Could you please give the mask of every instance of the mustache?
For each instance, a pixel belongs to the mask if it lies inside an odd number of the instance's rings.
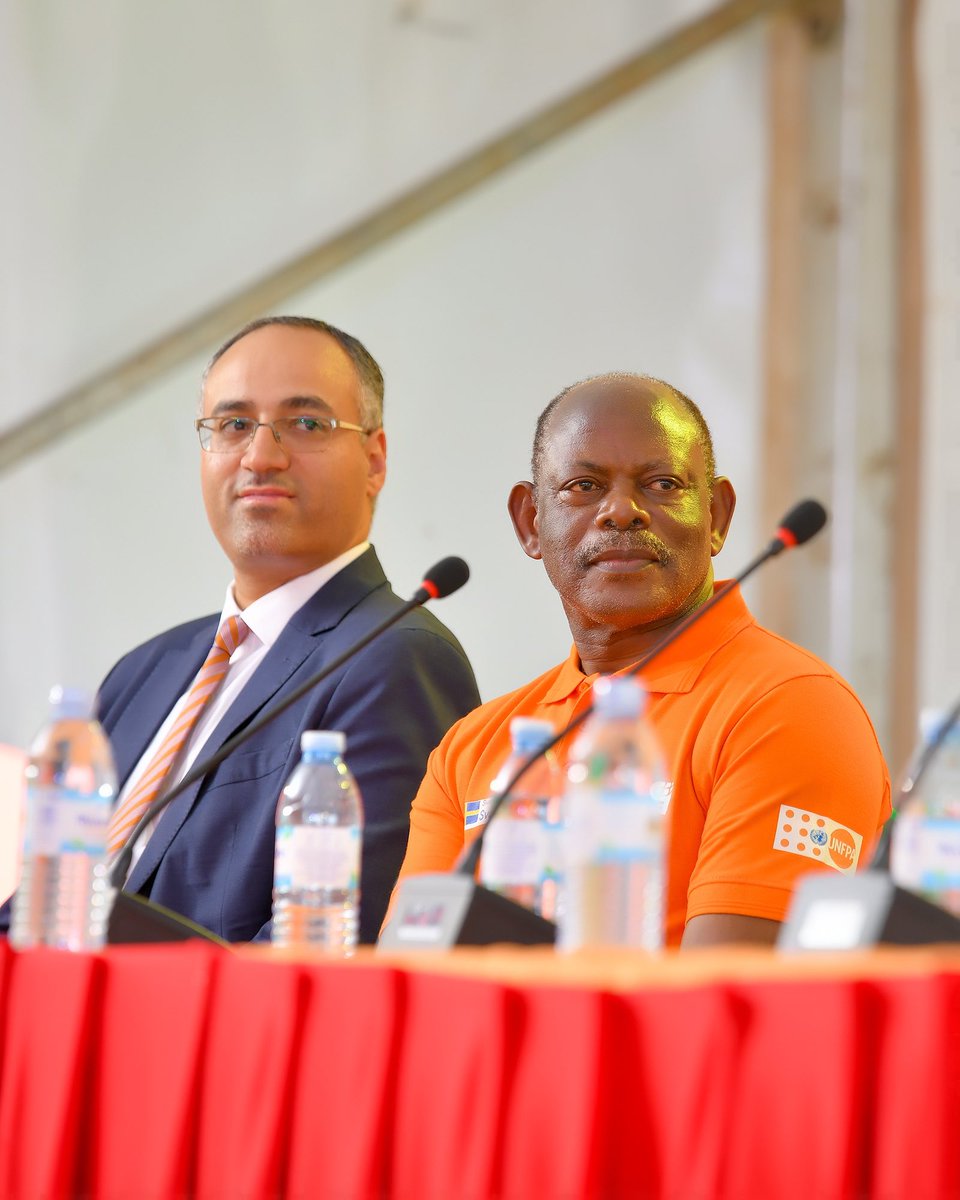
[[[647,531],[628,531],[620,534],[594,540],[579,546],[575,554],[576,566],[586,569],[600,554],[615,552],[637,552],[642,550],[653,554],[662,566],[668,566],[673,560],[673,554],[661,540]]]
[[[237,491],[250,487],[281,487],[293,491],[293,487],[281,474],[268,472],[259,474],[249,473],[237,481],[236,486]]]

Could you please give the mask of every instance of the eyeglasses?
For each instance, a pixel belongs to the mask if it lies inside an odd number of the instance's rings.
[[[329,443],[335,430],[342,429],[357,432],[365,436],[369,431],[358,425],[335,418],[300,414],[267,422],[257,421],[251,417],[237,416],[197,419],[195,423],[202,450],[213,453],[227,453],[245,450],[252,441],[261,425],[269,428],[277,442],[291,452],[316,452],[324,450]]]

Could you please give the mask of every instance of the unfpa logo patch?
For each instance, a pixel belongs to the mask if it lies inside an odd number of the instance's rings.
[[[807,858],[814,862],[822,862],[843,873],[850,873],[856,869],[862,845],[862,835],[843,826],[825,816],[808,811],[784,805],[780,807],[773,849]]]

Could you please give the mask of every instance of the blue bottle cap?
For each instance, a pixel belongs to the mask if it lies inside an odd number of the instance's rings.
[[[592,689],[592,696],[595,709],[600,716],[607,719],[636,718],[642,714],[646,705],[646,691],[637,676],[600,676],[595,682]]]
[[[51,688],[49,695],[49,701],[52,717],[59,719],[71,719],[88,720],[92,717],[93,709],[93,698],[89,691],[79,688],[56,685]]]
[[[305,753],[324,754],[342,756],[346,746],[346,734],[339,731],[321,731],[305,731],[301,736],[301,751]]]
[[[510,731],[512,747],[516,752],[528,754],[534,753],[553,739],[555,732],[551,722],[539,719],[519,716],[512,719],[510,723]]]

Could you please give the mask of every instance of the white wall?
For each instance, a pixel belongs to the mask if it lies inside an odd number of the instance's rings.
[[[610,369],[644,370],[664,377],[695,396],[715,427],[719,461],[742,490],[736,529],[719,565],[735,571],[765,533],[750,501],[755,497],[764,181],[764,45],[761,25],[719,46],[410,232],[283,306],[330,320],[361,336],[386,369],[390,471],[373,535],[398,592],[411,592],[425,567],[446,553],[462,553],[475,573],[464,592],[436,607],[469,649],[486,697],[515,685],[566,654],[569,642],[562,614],[538,564],[528,561],[515,541],[504,508],[510,484],[526,475],[535,415],[560,387],[587,374]],[[0,478],[0,538],[6,566],[0,597],[0,741],[23,742],[41,721],[48,685],[61,680],[94,686],[120,652],[169,624],[219,607],[230,572],[206,527],[196,480],[198,450],[191,424],[201,363],[196,360],[133,397],[128,404]],[[137,292],[147,251],[159,271],[176,276],[164,245],[142,224],[106,291]],[[204,180],[193,163],[191,181],[214,188],[227,225],[246,201],[242,187]],[[273,179],[280,229],[287,221],[285,179]]]
[[[5,0],[0,6],[0,144],[4,183],[0,195],[0,430],[67,390],[369,212],[386,200],[705,9],[712,0],[293,0],[166,0],[161,5],[132,0]]]

